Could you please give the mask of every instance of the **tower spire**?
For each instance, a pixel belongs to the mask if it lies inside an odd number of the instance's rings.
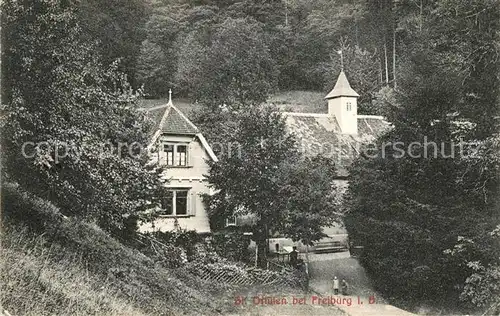
[[[351,87],[344,72],[341,71],[334,87],[330,93],[324,98],[328,100],[328,113],[330,116],[334,116],[343,134],[358,134],[357,119],[357,98],[360,96]]]
[[[172,91],[173,90],[169,89],[169,98],[168,105],[172,105],[173,104],[172,101]]]

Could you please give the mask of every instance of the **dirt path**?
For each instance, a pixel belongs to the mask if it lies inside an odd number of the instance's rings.
[[[355,258],[351,258],[348,253],[341,254],[337,254],[332,257],[332,254],[325,254],[325,260],[321,260],[321,255],[316,255],[315,260],[310,263],[309,272],[311,277],[310,286],[320,297],[327,301],[330,298],[336,300],[338,307],[349,315],[356,316],[368,315],[409,316],[413,314],[386,303],[382,297],[375,292],[369,278],[364,270]],[[349,296],[333,295],[332,282],[335,275],[341,280],[344,279],[349,283]]]

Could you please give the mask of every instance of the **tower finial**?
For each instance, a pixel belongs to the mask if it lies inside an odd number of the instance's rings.
[[[341,71],[344,71],[344,66],[343,53],[341,48],[339,51],[336,52],[340,55],[341,67]]]
[[[169,98],[168,105],[172,105],[173,104],[172,101],[172,91],[173,90],[169,89]]]

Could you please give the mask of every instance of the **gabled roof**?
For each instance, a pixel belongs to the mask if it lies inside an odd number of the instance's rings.
[[[351,87],[344,72],[342,70],[339,75],[336,83],[334,87],[330,92],[325,98],[326,99],[330,99],[338,97],[346,96],[347,97],[359,97],[359,94],[354,91]]]
[[[198,133],[198,129],[181,111],[171,104],[167,108],[160,124],[160,128],[164,133],[171,134],[185,134],[194,135]]]
[[[161,134],[180,135],[192,135],[197,137],[208,154],[213,161],[218,161],[217,157],[204,137],[193,123],[175,106],[174,106],[170,98],[167,104],[155,106],[147,109],[143,109],[154,122],[152,129],[150,133],[151,137],[151,141],[149,147],[153,146],[156,140]]]
[[[284,113],[289,131],[295,134],[299,141],[299,148],[305,155],[312,156],[319,154],[333,158],[337,164],[338,177],[347,177],[347,168],[358,154],[362,144],[374,141],[376,137],[382,134],[390,128],[390,124],[380,116],[358,115],[358,134],[355,135],[343,134],[335,117],[327,114],[299,113]]]
[[[169,134],[188,135],[195,135],[199,132],[197,127],[175,106],[170,101],[169,103],[152,107],[151,108],[143,109],[147,114],[153,121],[153,124],[151,134],[153,134],[159,130],[163,133]]]

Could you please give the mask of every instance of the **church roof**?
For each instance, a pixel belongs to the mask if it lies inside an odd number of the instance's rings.
[[[299,141],[299,148],[305,155],[314,156],[318,154],[335,159],[337,166],[338,176],[343,177],[347,176],[347,168],[358,154],[362,144],[373,142],[377,136],[382,134],[390,128],[390,124],[380,116],[358,115],[358,134],[355,135],[343,134],[335,117],[327,114],[299,113],[289,113],[285,113],[286,121],[289,131],[295,134]]]
[[[339,75],[336,83],[333,89],[328,94],[324,99],[328,99],[345,96],[348,97],[359,97],[359,94],[354,91],[351,87],[344,72],[342,70]]]

